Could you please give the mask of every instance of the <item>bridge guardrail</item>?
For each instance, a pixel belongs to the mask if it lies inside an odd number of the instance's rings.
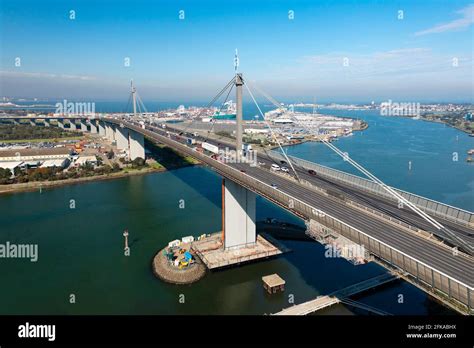
[[[397,224],[417,233],[426,234],[431,234],[426,231],[420,229],[388,215],[375,209],[370,208],[362,204],[356,202],[352,200],[346,198],[344,200],[346,204],[350,205],[363,210],[370,213],[370,214],[375,215],[389,221]],[[309,187],[310,189],[321,192],[327,196],[329,196],[326,189],[315,186],[310,182],[305,180],[300,180],[299,182]],[[293,177],[290,178],[293,179]]]
[[[287,156],[293,161],[300,166],[306,169],[312,169],[318,174],[349,185],[353,187],[368,191],[378,196],[384,197],[396,202],[397,200],[376,183],[367,179],[351,174],[318,164],[292,156]],[[408,200],[426,212],[455,222],[460,224],[474,226],[474,213],[436,201],[411,193],[396,188],[392,188]],[[286,161],[285,157],[280,153],[273,150],[267,151],[269,156],[279,161],[283,160]]]

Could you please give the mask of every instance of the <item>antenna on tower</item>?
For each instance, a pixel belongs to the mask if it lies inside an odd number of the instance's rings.
[[[235,48],[234,64],[234,69],[236,73],[237,73],[239,65],[239,63],[238,50],[236,49]]]
[[[134,86],[133,85],[133,79],[131,79],[131,90],[133,105],[133,112],[135,118],[136,116],[136,90]]]

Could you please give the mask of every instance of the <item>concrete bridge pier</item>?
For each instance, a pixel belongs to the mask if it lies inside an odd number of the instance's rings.
[[[252,246],[256,244],[256,227],[255,223],[256,215],[256,194],[240,185],[226,178],[223,182],[223,198],[224,246],[226,250],[231,249],[236,249],[247,246]]]
[[[76,119],[69,119],[70,129],[71,130],[77,130],[77,126]]]
[[[83,132],[87,132],[88,130],[87,120],[85,119],[81,119],[80,121],[81,131]]]
[[[98,132],[98,129],[96,123],[96,121],[94,120],[90,120],[89,124],[90,128],[90,133],[95,134],[99,133]]]
[[[97,128],[95,121],[96,120],[87,120],[87,125],[89,126],[90,130],[89,132],[92,134],[96,134],[100,131]]]
[[[114,126],[108,123],[105,123],[105,135],[107,139],[111,142],[113,142],[115,139],[115,131]]]
[[[36,126],[36,120],[32,119],[30,119],[29,122],[31,126]]]
[[[64,125],[64,120],[62,119],[57,119],[57,121],[58,127],[63,129],[65,128]]]
[[[129,130],[126,128],[122,128],[124,127],[117,126],[115,129],[115,137],[117,149],[122,150],[128,150],[129,148]]]
[[[49,120],[45,119],[43,121],[44,127],[50,127],[50,123]]]
[[[145,154],[144,137],[142,134],[129,129],[128,131],[129,133],[129,144],[130,150],[129,157],[130,155],[130,160],[133,160],[137,158],[141,158],[145,159]]]
[[[104,137],[106,136],[105,131],[105,127],[104,122],[100,121],[97,121],[97,124],[98,132],[100,136]]]

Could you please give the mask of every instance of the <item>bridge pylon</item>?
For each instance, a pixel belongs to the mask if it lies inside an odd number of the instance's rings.
[[[243,120],[242,97],[242,93],[243,79],[241,73],[236,73],[235,81],[236,93],[236,147],[238,158],[242,156],[242,148],[243,144],[242,139],[242,128]]]
[[[223,179],[222,185],[223,232],[222,237],[225,250],[255,245],[256,241],[256,194],[242,186],[228,179]]]

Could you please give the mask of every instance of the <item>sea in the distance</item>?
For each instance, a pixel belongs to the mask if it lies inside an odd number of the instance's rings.
[[[195,285],[181,286],[166,284],[155,278],[151,271],[151,261],[155,253],[169,241],[180,237],[217,231],[221,229],[220,177],[210,169],[202,167],[190,167],[162,173],[59,187],[53,189],[0,196],[0,243],[38,243],[39,257],[38,262],[16,259],[0,259],[2,282],[0,289],[0,314],[257,314],[272,313],[289,306],[288,299],[291,294],[297,304],[385,272],[383,268],[373,263],[355,266],[342,259],[324,257],[324,247],[315,242],[288,240],[282,241],[292,252],[271,260],[211,273]],[[469,210],[474,210],[474,166],[465,162],[465,152],[474,146],[474,139],[459,131],[442,125],[411,119],[383,117],[372,111],[319,110],[323,113],[365,119],[370,128],[334,143],[388,184]],[[424,314],[453,313],[410,284],[400,281],[360,296],[356,300],[393,314]],[[336,168],[353,172],[351,168],[322,144],[308,143],[286,149],[291,154]],[[257,198],[257,220],[269,217],[303,225],[302,221],[263,199]],[[270,296],[263,290],[261,276],[277,273],[288,282],[284,293]],[[364,310],[337,304],[317,314],[368,314]],[[131,256],[124,257],[122,231],[127,228],[130,234]],[[245,118],[252,118],[257,111],[244,104]],[[459,161],[452,161],[453,152],[459,152]],[[179,209],[180,199],[185,200],[185,209]],[[70,303],[70,294],[75,294],[76,303]],[[408,161],[412,161],[412,170],[408,171]],[[73,198],[75,209],[69,207]]]

